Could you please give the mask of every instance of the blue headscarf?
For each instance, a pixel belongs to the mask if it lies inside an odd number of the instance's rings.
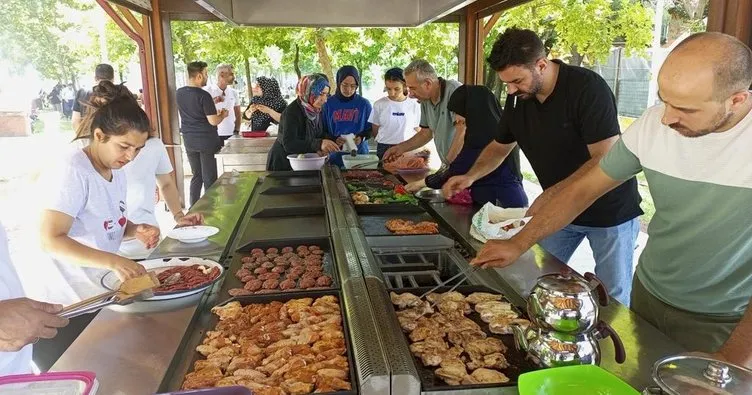
[[[316,73],[304,76],[300,80],[297,87],[297,94],[309,119],[315,119],[321,110],[313,107],[313,104],[322,93],[325,88],[329,87],[329,83],[327,77],[323,74]]]
[[[355,80],[356,84],[360,87],[361,83],[360,75],[356,67],[349,65],[345,65],[347,66],[343,66],[337,71],[336,80],[337,87],[336,88],[336,95],[342,102],[346,102],[352,100],[357,94],[357,89],[355,94],[350,97],[346,97],[342,94],[340,90],[340,86],[346,77],[352,76]]]

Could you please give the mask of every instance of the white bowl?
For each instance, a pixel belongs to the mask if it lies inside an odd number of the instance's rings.
[[[195,226],[188,226],[175,228],[168,232],[167,236],[171,238],[176,239],[184,243],[192,244],[201,242],[218,233],[219,229],[213,226],[197,225]]]
[[[374,162],[367,165],[357,168],[360,169],[377,169],[378,165],[379,158],[375,155],[365,154],[359,154],[354,157],[345,153],[342,157],[345,168],[350,169],[359,164],[370,162]]]
[[[293,170],[299,171],[300,170],[319,170],[324,164],[326,160],[326,156],[320,156],[315,153],[308,153],[306,154],[301,154],[305,157],[301,158],[300,159],[298,154],[292,154],[287,156],[288,159]]]

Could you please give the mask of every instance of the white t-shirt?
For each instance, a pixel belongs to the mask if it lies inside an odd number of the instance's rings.
[[[0,300],[5,300],[23,297],[24,293],[18,276],[11,262],[9,252],[7,236],[4,227],[0,223]],[[7,375],[31,373],[32,345],[28,345],[17,352],[0,352],[0,377]],[[0,314],[5,313],[0,310]]]
[[[384,144],[398,144],[409,139],[416,134],[415,128],[420,126],[421,111],[419,102],[414,99],[408,98],[401,102],[394,101],[384,96],[373,104],[373,110],[368,120],[371,124],[379,125],[378,133],[376,137],[376,142]]]
[[[229,136],[233,135],[235,127],[235,116],[234,107],[239,106],[240,102],[237,93],[233,88],[229,86],[225,88],[224,92],[214,83],[203,88],[214,98],[220,96],[224,96],[224,101],[215,104],[218,111],[221,109],[227,109],[228,115],[217,127],[219,136]]]
[[[74,150],[63,156],[63,161],[48,172],[41,181],[47,193],[43,198],[42,208],[60,212],[74,218],[71,228],[68,234],[71,238],[89,247],[116,254],[122,241],[127,223],[126,210],[126,177],[123,170],[112,170],[112,181],[105,180],[95,169],[85,153],[81,150]],[[101,285],[101,278],[108,270],[80,266],[74,263],[63,262],[53,257],[50,267],[45,269],[44,274],[39,280],[45,282],[45,300],[52,303],[71,304],[107,291]]]
[[[170,174],[173,170],[166,148],[160,138],[149,138],[134,160],[123,167],[127,181],[127,218],[135,224],[146,223],[158,227],[158,223],[154,213],[155,205],[156,175]]]

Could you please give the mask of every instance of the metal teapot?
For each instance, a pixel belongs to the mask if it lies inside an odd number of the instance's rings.
[[[538,278],[537,283],[530,292],[527,303],[527,311],[531,321],[538,327],[544,330],[570,334],[584,333],[592,330],[599,321],[599,301],[602,306],[608,305],[608,293],[602,282],[592,273],[587,273],[582,277],[571,271],[561,271],[563,272],[545,275]],[[593,291],[597,291],[597,297],[595,296]]]
[[[597,341],[609,337],[613,340],[615,352],[615,361],[620,364],[626,360],[626,354],[622,341],[613,329],[607,323],[600,321],[592,331],[578,334],[569,334],[545,330],[531,326],[525,329],[518,325],[512,325],[515,337],[515,343],[517,348],[527,352],[534,362],[543,367],[557,367],[573,365],[599,364],[601,351]]]

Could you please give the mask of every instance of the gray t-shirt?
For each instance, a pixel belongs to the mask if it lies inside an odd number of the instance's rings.
[[[462,83],[452,80],[446,80],[439,78],[442,89],[440,101],[435,105],[429,100],[421,101],[421,115],[420,126],[423,128],[428,128],[432,130],[435,144],[442,163],[448,164],[446,157],[454,137],[455,131],[453,115],[447,108],[448,102],[452,94]]]

